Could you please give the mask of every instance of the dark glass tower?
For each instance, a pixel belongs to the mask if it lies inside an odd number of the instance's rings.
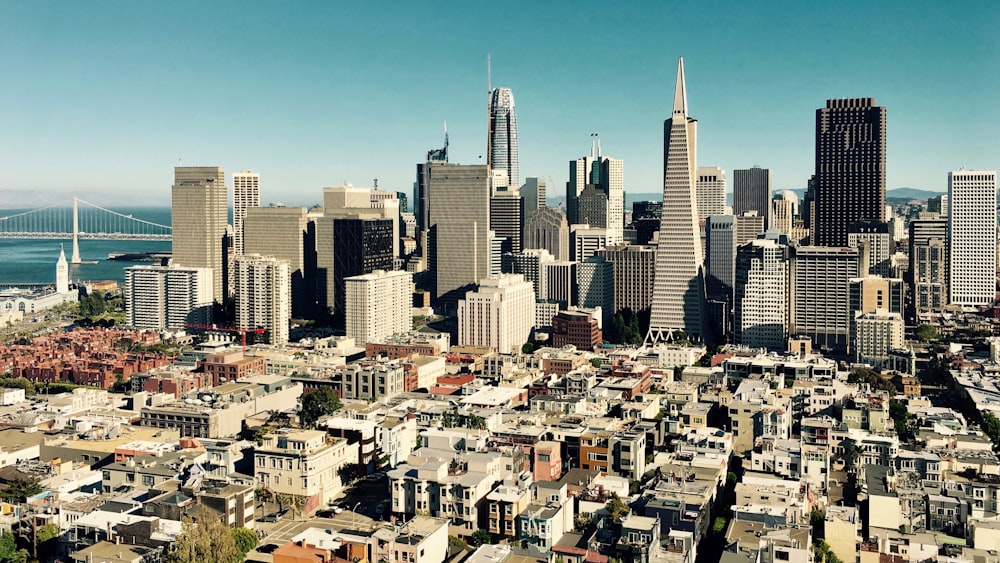
[[[371,273],[377,270],[393,270],[393,219],[338,219],[333,220],[333,243],[334,297],[334,314],[337,319],[343,319],[345,308],[345,278]]]
[[[848,243],[848,226],[861,221],[885,222],[886,160],[886,108],[875,105],[875,98],[828,99],[826,106],[816,111],[815,175],[814,196],[811,206],[810,236],[812,245],[845,247]]]

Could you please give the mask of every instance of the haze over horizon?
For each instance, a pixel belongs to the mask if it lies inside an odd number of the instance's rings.
[[[1000,43],[992,32],[1000,21],[1000,6],[976,1],[960,10],[938,3],[755,4],[696,2],[612,9],[592,1],[569,5],[508,2],[501,13],[485,5],[394,3],[346,6],[311,3],[277,6],[225,2],[152,4],[0,3],[0,67],[6,80],[0,94],[0,195],[0,206],[31,195],[105,193],[128,205],[169,203],[174,165],[222,165],[229,174],[246,168],[261,173],[261,201],[303,205],[320,201],[320,188],[345,182],[410,193],[417,162],[443,142],[443,122],[448,124],[452,163],[482,163],[486,141],[486,54],[492,52],[492,85],[512,87],[517,108],[521,176],[546,178],[550,196],[563,195],[569,161],[590,152],[590,134],[599,131],[604,154],[624,160],[625,193],[657,193],[662,190],[663,120],[669,115],[677,56],[684,56],[690,113],[699,121],[698,164],[730,170],[758,165],[772,169],[775,190],[803,187],[812,173],[815,112],[830,97],[873,97],[888,110],[888,186],[944,192],[947,172],[963,166],[996,169],[1000,113],[994,95],[1000,85]],[[504,29],[502,42],[484,29]]]

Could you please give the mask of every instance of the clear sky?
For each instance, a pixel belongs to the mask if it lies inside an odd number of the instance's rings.
[[[772,169],[776,189],[803,187],[812,172],[815,110],[833,97],[873,97],[888,110],[888,186],[944,191],[947,171],[963,166],[996,169],[1000,161],[1000,2],[846,1],[839,2],[649,1],[645,2],[445,1],[367,2],[137,2],[0,0],[0,192],[99,192],[168,202],[174,165],[223,165],[229,174],[246,168],[260,173],[263,202],[319,203],[321,187],[349,183],[410,192],[417,162],[442,142],[442,123],[448,122],[452,163],[480,163],[486,144],[486,55],[492,53],[493,85],[513,88],[518,118],[521,177],[551,178],[549,195],[564,195],[569,161],[589,152],[591,132],[599,132],[605,155],[623,159],[626,192],[661,192],[662,123],[671,108],[677,56],[684,56],[690,113],[699,120],[698,163],[732,169],[760,165]]]

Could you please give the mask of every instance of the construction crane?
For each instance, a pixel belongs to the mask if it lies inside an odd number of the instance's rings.
[[[260,335],[265,333],[267,329],[261,327],[255,328],[229,327],[224,327],[215,325],[191,324],[185,324],[183,328],[188,329],[221,332],[239,333],[241,336],[242,350],[246,352],[246,336],[248,332],[256,335]]]

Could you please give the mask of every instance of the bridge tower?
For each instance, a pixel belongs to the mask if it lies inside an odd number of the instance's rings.
[[[73,218],[72,255],[71,264],[80,264],[82,263],[79,250],[78,229],[78,198],[74,196],[73,201]]]

